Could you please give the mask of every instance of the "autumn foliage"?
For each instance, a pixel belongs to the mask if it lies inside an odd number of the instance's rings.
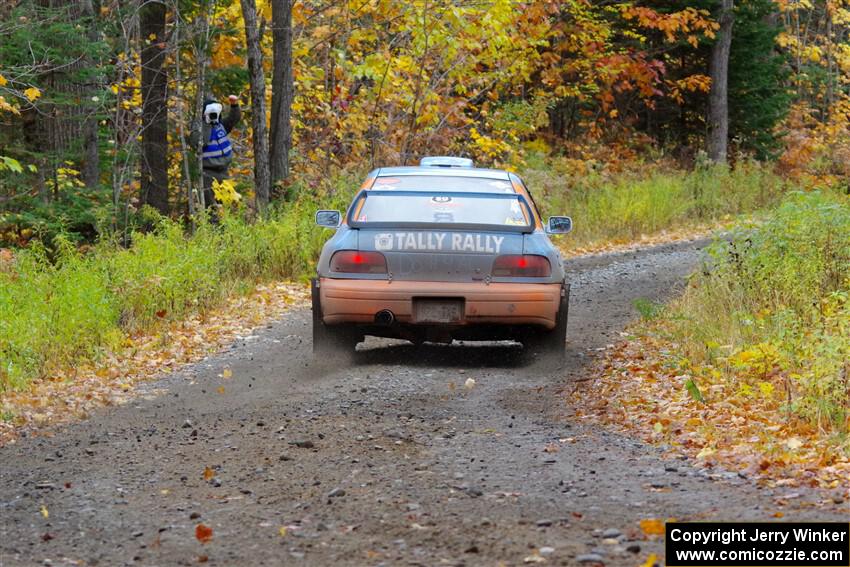
[[[850,207],[845,199],[816,194],[791,196],[763,225],[741,229],[730,242],[717,241],[704,268],[694,276],[683,296],[668,307],[639,305],[646,319],[634,328],[636,337],[610,352],[601,368],[601,378],[590,388],[580,390],[590,409],[587,413],[599,415],[697,458],[706,467],[733,468],[783,484],[809,483],[829,487],[840,486],[850,469],[850,454],[845,438],[850,426],[850,341]]]

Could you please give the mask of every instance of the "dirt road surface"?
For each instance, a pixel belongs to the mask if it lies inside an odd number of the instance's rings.
[[[544,561],[550,565],[641,565],[650,553],[662,554],[662,542],[644,540],[638,525],[645,518],[774,520],[777,497],[792,496],[784,519],[847,519],[847,508],[809,506],[820,496],[801,490],[761,489],[734,474],[710,476],[682,461],[663,460],[660,450],[571,417],[569,394],[596,350],[616,342],[624,325],[634,316],[633,299],[660,300],[675,292],[698,262],[700,242],[664,246],[638,252],[581,258],[568,263],[573,282],[567,366],[551,369],[510,344],[411,347],[405,343],[375,340],[362,345],[349,365],[311,364],[310,311],[298,311],[233,345],[228,351],[146,387],[138,399],[124,407],[104,410],[88,421],[56,430],[51,438],[29,438],[0,450],[0,565],[301,565],[516,565]],[[200,524],[213,530],[207,544],[195,538]]]

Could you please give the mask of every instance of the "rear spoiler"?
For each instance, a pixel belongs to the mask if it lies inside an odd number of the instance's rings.
[[[431,167],[456,168],[472,168],[474,164],[472,159],[452,156],[428,156],[422,158],[419,163],[420,166]]]
[[[439,195],[445,196],[499,199],[516,199],[525,209],[527,218],[533,219],[534,217],[525,196],[519,193],[505,193],[442,191],[385,190],[360,190],[353,200],[346,216],[346,223],[350,228],[385,229],[397,228],[402,229],[433,229],[438,228],[455,230],[493,232],[531,233],[535,230],[533,223],[525,225],[487,224],[473,223],[395,222],[381,222],[357,221],[354,217],[362,200],[371,196],[420,196],[424,197]]]

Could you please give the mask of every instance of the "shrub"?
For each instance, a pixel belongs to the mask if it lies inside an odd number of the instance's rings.
[[[674,304],[666,324],[673,339],[683,346],[685,356],[706,381],[725,379],[744,395],[763,395],[767,404],[780,405],[821,427],[834,427],[845,432],[850,404],[850,203],[846,198],[817,193],[809,194],[793,193],[761,227],[741,229],[729,242],[719,241],[712,246],[710,260],[703,271],[697,275],[681,300]]]
[[[116,348],[125,334],[150,330],[164,320],[179,320],[217,306],[225,296],[250,289],[257,282],[274,279],[307,277],[329,233],[314,224],[313,215],[318,205],[344,208],[354,191],[346,184],[345,189],[319,197],[304,192],[291,203],[280,204],[267,219],[246,223],[238,213],[226,214],[218,228],[202,222],[195,233],[187,237],[181,224],[160,217],[152,233],[132,235],[132,246],[126,250],[105,239],[84,255],[62,236],[55,238],[51,256],[39,241],[16,253],[14,261],[0,264],[0,390],[25,386],[33,378],[98,357],[106,349]]]

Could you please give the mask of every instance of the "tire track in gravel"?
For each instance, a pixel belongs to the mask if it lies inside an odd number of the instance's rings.
[[[570,381],[582,376],[595,351],[615,342],[621,329],[635,314],[632,303],[637,298],[661,300],[676,292],[698,261],[700,241],[625,253],[584,257],[569,261],[572,292],[566,367],[553,370],[534,360],[515,345],[498,344],[413,347],[400,342],[369,340],[345,366],[310,364],[310,312],[294,312],[220,354],[142,389],[138,398],[126,406],[101,411],[88,421],[56,430],[51,438],[29,438],[0,450],[0,567],[23,565],[193,565],[204,559],[210,565],[517,565],[539,558],[558,566],[593,560],[608,565],[636,565],[662,550],[662,542],[642,541],[637,522],[644,518],[772,520],[778,491],[758,488],[733,474],[714,479],[682,462],[664,461],[656,448],[569,417]],[[803,490],[785,519],[847,519],[846,510],[809,507],[819,496]],[[213,529],[213,540],[203,546],[193,535],[199,522]],[[234,372],[231,380],[219,377],[225,366]],[[206,466],[215,472],[211,480],[202,477]]]

